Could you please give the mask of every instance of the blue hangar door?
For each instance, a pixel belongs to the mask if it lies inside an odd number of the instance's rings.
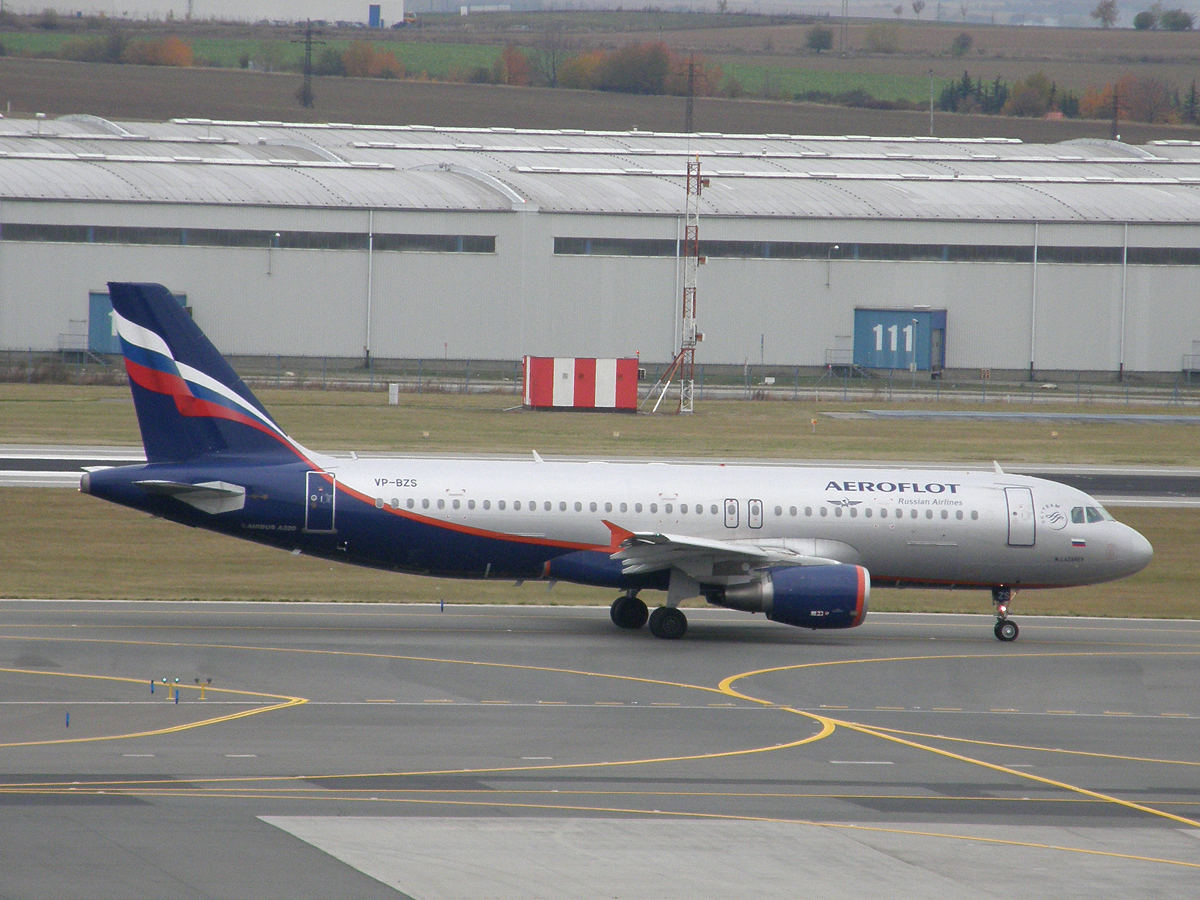
[[[946,310],[890,308],[856,308],[854,327],[854,364],[863,368],[939,372],[944,368],[946,347]]]

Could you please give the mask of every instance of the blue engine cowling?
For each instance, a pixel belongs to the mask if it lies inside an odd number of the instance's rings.
[[[746,584],[726,586],[708,599],[714,604],[749,612],[763,612],[770,620],[797,626],[818,629],[852,628],[858,625],[865,619],[870,589],[870,575],[864,567],[853,565],[824,565],[805,567],[788,567],[769,569],[760,580]]]

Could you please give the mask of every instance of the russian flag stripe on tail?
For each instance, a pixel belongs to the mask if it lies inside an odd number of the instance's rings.
[[[208,453],[280,455],[290,459],[306,457],[303,450],[286,436],[226,361],[168,291],[162,285],[112,282],[109,287],[118,332],[148,461],[153,462],[183,461]]]

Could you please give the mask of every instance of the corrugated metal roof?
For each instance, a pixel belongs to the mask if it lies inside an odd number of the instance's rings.
[[[163,123],[111,122],[92,116],[70,116],[54,120],[0,120],[0,200],[35,199],[449,211],[528,209],[593,213],[674,215],[683,212],[685,159],[697,154],[711,183],[701,199],[703,215],[781,218],[878,218],[919,220],[1189,222],[1200,220],[1200,144],[1182,141],[1157,142],[1140,147],[1104,140],[1079,140],[1053,145],[1030,145],[1011,140],[684,134],[400,126],[317,125],[184,119]]]

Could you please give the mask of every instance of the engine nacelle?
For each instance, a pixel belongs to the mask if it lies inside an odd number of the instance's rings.
[[[865,568],[855,565],[825,565],[804,567],[785,567],[768,570],[764,577],[752,583],[728,586],[709,596],[709,601],[715,604],[747,612],[762,612],[770,620],[792,625],[816,629],[850,628],[859,625],[865,619],[870,589],[870,576]]]

